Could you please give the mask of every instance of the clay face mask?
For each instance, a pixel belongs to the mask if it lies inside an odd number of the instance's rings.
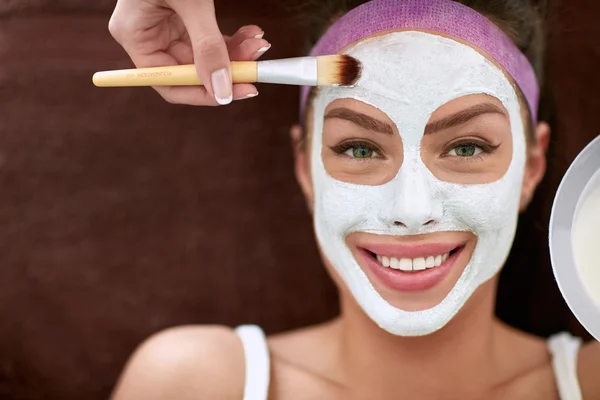
[[[314,221],[317,238],[324,253],[365,312],[382,328],[393,334],[409,336],[429,334],[443,327],[459,311],[477,287],[497,273],[507,257],[514,237],[525,161],[525,138],[519,103],[513,86],[500,69],[473,48],[454,40],[423,32],[403,31],[363,40],[345,52],[359,59],[363,65],[362,77],[355,88],[322,88],[313,101],[314,117],[311,161],[314,192]],[[477,236],[477,243],[470,260],[456,284],[442,302],[431,309],[409,312],[394,307],[380,296],[358,264],[345,242],[346,236],[354,231],[386,235],[411,235],[431,233],[438,231],[471,231]],[[440,181],[425,166],[420,155],[420,145],[425,127],[434,111],[449,101],[470,94],[485,94],[497,98],[508,111],[513,141],[511,163],[503,177],[489,184],[464,185]],[[404,152],[403,164],[392,180],[380,186],[357,185],[334,180],[325,170],[321,156],[324,111],[328,104],[339,98],[352,98],[371,105],[386,113],[396,126],[403,142]],[[395,226],[393,221],[403,221],[405,226]],[[430,219],[436,223],[425,224]]]

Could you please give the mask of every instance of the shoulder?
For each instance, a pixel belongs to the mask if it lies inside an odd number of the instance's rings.
[[[596,399],[600,398],[600,381],[598,378],[598,371],[600,371],[600,342],[592,341],[583,345],[581,348],[578,359],[578,376],[582,393],[584,399]]]
[[[485,396],[486,400],[494,399],[529,400],[545,400],[558,399],[557,391],[554,377],[548,343],[546,339],[526,333],[504,323],[499,323],[496,337],[500,340],[499,351],[497,360],[503,373],[498,376],[499,381]]]
[[[115,390],[112,400],[144,399],[149,400],[170,398],[177,399],[242,399],[244,386],[245,370],[243,349],[239,338],[231,328],[220,326],[184,326],[166,330],[152,336],[142,343],[130,358]]]

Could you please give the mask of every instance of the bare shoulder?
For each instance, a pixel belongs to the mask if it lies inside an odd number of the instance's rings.
[[[112,400],[133,400],[176,399],[181,400],[192,399],[196,400],[209,399],[241,399],[243,395],[245,372],[243,349],[239,338],[231,328],[219,326],[183,326],[165,330],[152,336],[142,343],[130,358],[113,394]]]
[[[510,388],[510,396],[499,398],[521,399],[521,398],[530,400],[539,399],[558,399],[558,391],[555,373],[553,369],[551,358],[548,361],[533,369],[515,381]],[[600,399],[600,381],[598,378],[598,371],[600,371],[600,342],[593,341],[583,345],[580,350],[578,357],[577,371],[578,379],[582,394],[582,399]]]
[[[551,358],[546,339],[519,330],[504,323],[498,323],[497,336],[500,340],[498,350],[498,360],[502,373],[498,375],[500,379],[499,383],[495,386],[483,397],[487,400],[493,399],[530,400],[551,400],[558,399],[558,395],[551,362]]]
[[[578,376],[584,399],[600,399],[600,378],[598,380],[600,368],[600,342],[592,341],[583,345],[580,351],[578,359]]]

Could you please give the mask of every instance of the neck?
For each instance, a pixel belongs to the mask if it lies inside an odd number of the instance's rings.
[[[475,392],[483,390],[494,382],[494,360],[497,359],[495,334],[497,323],[494,318],[494,310],[496,281],[492,280],[479,287],[462,309],[446,326],[433,334],[417,337],[405,337],[392,335],[378,327],[363,311],[348,292],[341,297],[342,315],[340,322],[341,352],[346,371],[347,382],[352,382],[352,387],[375,388],[382,393],[376,398],[385,398],[385,394],[412,393],[423,393],[430,390],[432,396],[463,393],[470,390]]]

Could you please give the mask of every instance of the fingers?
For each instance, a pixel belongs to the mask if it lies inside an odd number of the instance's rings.
[[[184,65],[193,64],[193,53],[191,48],[189,44],[181,41],[177,41],[172,43],[167,51],[167,53],[171,55],[177,62],[177,64]]]
[[[257,26],[241,27],[236,34],[230,37],[224,36],[228,48],[229,56],[231,61],[241,61],[256,60],[266,52],[271,46],[269,42],[260,38],[264,33]],[[184,35],[181,40],[172,42],[167,51],[167,53],[177,60],[178,64],[189,64],[193,63],[193,54],[188,37]]]
[[[271,46],[266,40],[262,39],[248,39],[235,48],[230,50],[230,57],[232,61],[239,61],[256,60],[266,52]]]
[[[258,91],[256,87],[252,84],[233,84],[233,96],[234,100],[242,100],[255,97],[258,95]]]
[[[239,61],[256,60],[270,48],[270,44],[266,40],[262,39],[264,32],[258,26],[252,25],[241,27],[232,37],[227,40],[227,45],[231,61]]]
[[[204,87],[196,86],[195,87],[187,86],[183,87],[155,87],[154,89],[167,101],[172,104],[178,104],[210,106],[216,106],[220,105],[216,100]],[[242,100],[252,98],[257,96],[258,92],[255,86],[251,84],[234,84],[232,88],[232,96],[233,100]]]
[[[233,48],[238,46],[244,41],[248,39],[261,39],[264,35],[264,31],[259,27],[255,25],[246,25],[239,28],[237,32],[226,40],[228,48]]]
[[[200,87],[154,87],[169,103],[197,105],[211,105],[226,104],[233,100],[253,97],[258,93],[255,87],[249,84],[231,84],[230,72],[230,53],[233,60],[254,60],[269,47],[269,43],[259,38],[264,34],[261,28],[255,25],[244,26],[230,37],[224,38],[221,34],[216,22],[213,0],[119,0],[109,23],[109,30],[117,42],[123,46],[137,67],[146,67],[195,63],[198,74],[206,86]]]
[[[166,1],[181,18],[189,35],[190,41],[193,51],[193,57],[199,77],[205,84],[206,90],[213,95],[219,104],[227,104],[231,102],[233,97],[228,51],[223,37],[217,25],[213,0],[170,0]]]

